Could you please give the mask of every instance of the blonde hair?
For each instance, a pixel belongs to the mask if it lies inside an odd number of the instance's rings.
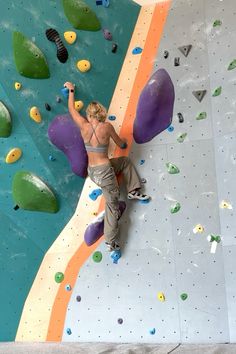
[[[93,101],[87,106],[86,113],[88,118],[95,118],[100,122],[104,122],[106,119],[107,115],[107,111],[106,109],[101,103]]]

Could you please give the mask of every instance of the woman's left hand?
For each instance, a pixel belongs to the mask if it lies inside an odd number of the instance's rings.
[[[64,82],[64,87],[69,89],[70,91],[72,89],[73,90],[75,86],[75,85],[70,82],[66,82],[65,84]]]

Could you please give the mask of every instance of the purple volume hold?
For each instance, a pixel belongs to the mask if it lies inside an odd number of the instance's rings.
[[[169,75],[165,69],[158,69],[151,77],[142,91],[139,98],[135,121],[134,120],[133,134],[135,142],[139,144],[145,143],[151,140],[167,128],[171,124],[172,120],[175,96],[174,86]]]
[[[69,114],[56,116],[49,126],[48,131],[48,135],[51,142],[59,149],[64,152],[68,159],[72,170],[75,174],[81,177],[85,178],[87,175],[88,157],[80,131],[79,127],[75,123]]]
[[[104,215],[103,217],[99,217],[97,218],[98,220],[95,219],[94,222],[90,223],[87,228],[84,235],[84,240],[87,245],[90,246],[93,244],[103,235],[104,231]],[[123,201],[119,201],[119,209],[122,215],[126,208],[126,203]]]

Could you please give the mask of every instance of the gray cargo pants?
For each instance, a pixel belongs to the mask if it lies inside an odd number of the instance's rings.
[[[119,157],[110,159],[110,163],[105,164],[96,166],[88,166],[88,174],[92,181],[96,183],[102,190],[106,203],[105,209],[104,228],[104,233],[105,241],[110,244],[114,241],[118,241],[118,220],[120,215],[119,208],[119,199],[120,193],[119,186],[117,181],[116,174],[122,172],[128,193],[137,188],[141,188],[140,180],[134,167],[132,163],[128,157]]]

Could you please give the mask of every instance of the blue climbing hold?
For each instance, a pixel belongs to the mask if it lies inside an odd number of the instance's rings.
[[[132,54],[136,55],[142,53],[143,49],[139,47],[136,47],[132,50]]]
[[[111,122],[112,121],[116,120],[116,116],[114,115],[109,115],[108,118]]]
[[[140,165],[143,165],[145,162],[145,160],[143,159],[140,160]]]
[[[67,328],[66,331],[68,335],[71,335],[72,333],[71,329],[69,328]]]
[[[71,291],[72,287],[71,289],[71,285],[67,284],[65,287],[66,291]]]
[[[117,264],[119,259],[121,258],[121,251],[119,250],[115,250],[117,251],[113,251],[111,255],[112,260],[113,258],[113,263]]]
[[[141,200],[139,201],[141,205],[142,204],[148,204],[150,201],[150,199],[146,199],[148,200]]]
[[[49,155],[49,160],[51,161],[55,161],[56,160],[55,157],[54,157],[51,155]]]
[[[62,95],[66,98],[70,97],[69,96],[69,89],[67,88],[62,88],[61,91]]]
[[[149,330],[149,333],[152,335],[154,335],[156,331],[154,327],[153,329]]]
[[[174,131],[174,127],[171,125],[166,129],[170,132],[173,132]]]
[[[102,190],[100,189],[96,189],[92,191],[89,195],[90,198],[94,201],[102,194]]]

